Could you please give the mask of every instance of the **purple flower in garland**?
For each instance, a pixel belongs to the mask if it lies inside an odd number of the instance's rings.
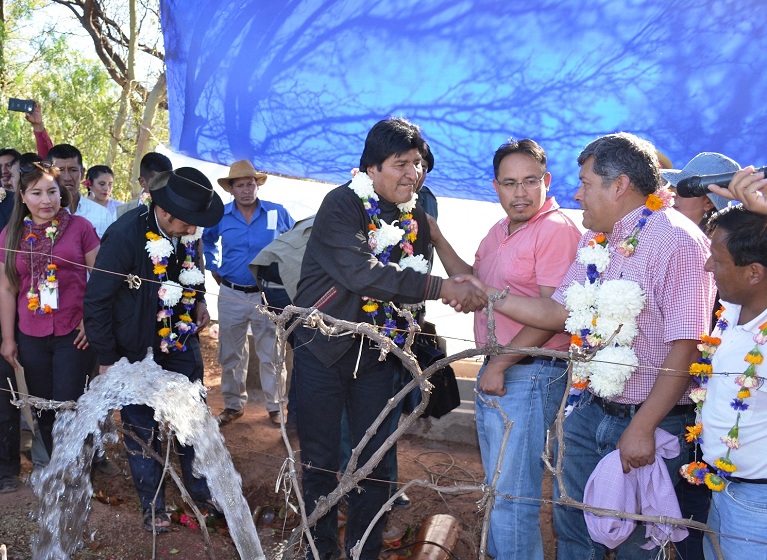
[[[367,200],[368,203],[365,208],[368,215],[371,219],[380,214],[380,210],[378,200],[372,197]]]
[[[743,399],[738,398],[734,398],[730,405],[734,410],[739,411],[744,411],[748,409],[749,405],[745,403]]]
[[[595,264],[588,264],[586,272],[589,282],[593,284],[599,277],[600,275]]]
[[[380,254],[378,258],[381,263],[385,265],[389,264],[391,256],[392,247],[389,247]]]

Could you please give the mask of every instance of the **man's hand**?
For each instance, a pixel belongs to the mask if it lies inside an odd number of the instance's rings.
[[[89,345],[87,340],[83,322],[82,318],[81,320],[76,328],[79,331],[73,343],[78,349],[83,350],[87,349]]]
[[[486,395],[503,396],[507,393],[505,386],[505,370],[516,362],[516,357],[509,355],[499,355],[497,356],[491,356],[484,368],[478,382],[478,390]],[[508,358],[512,358],[511,363],[506,362]]]
[[[620,452],[621,462],[624,474],[630,472],[631,468],[638,468],[655,463],[656,454],[655,429],[648,430],[633,420],[623,433],[616,447]]]
[[[465,313],[471,312],[485,307],[488,299],[484,291],[476,285],[473,281],[459,280],[458,277],[443,279],[441,291],[439,295],[443,302],[450,305],[457,311],[461,311]],[[471,277],[471,275],[462,275]]]
[[[30,113],[26,113],[25,116],[26,120],[32,125],[34,132],[41,132],[45,130],[43,122],[42,111],[41,105],[35,100],[33,111]]]
[[[196,301],[195,307],[198,331],[204,328],[210,323],[210,316],[207,307],[206,302]]]
[[[716,185],[709,185],[708,187],[711,192],[729,199],[739,200],[747,210],[757,213],[767,215],[767,180],[764,173],[754,173],[754,166],[749,166],[737,172],[736,172],[728,188],[723,188]]]

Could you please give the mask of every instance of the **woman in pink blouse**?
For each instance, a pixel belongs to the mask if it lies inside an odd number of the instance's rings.
[[[8,224],[0,235],[0,324],[2,331],[1,356],[14,367],[17,362],[23,367],[30,394],[37,397],[62,401],[78,399],[84,391],[87,380],[94,370],[95,358],[88,346],[82,321],[82,303],[89,269],[93,266],[100,244],[93,226],[85,218],[68,213],[69,193],[57,185],[58,170],[47,162],[34,162],[21,169],[20,187],[15,194],[15,205]],[[55,411],[42,411],[38,423],[48,453],[52,453],[52,429],[55,418]]]

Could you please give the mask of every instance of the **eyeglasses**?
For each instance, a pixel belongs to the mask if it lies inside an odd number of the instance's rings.
[[[516,190],[517,186],[521,186],[526,192],[532,191],[540,187],[541,182],[546,175],[545,173],[539,178],[527,178],[520,182],[515,181],[511,180],[506,180],[499,183],[504,189],[511,191]]]
[[[45,171],[52,169],[53,167],[52,163],[47,161],[35,161],[26,163],[20,165],[19,169],[22,174],[30,173],[38,169]]]

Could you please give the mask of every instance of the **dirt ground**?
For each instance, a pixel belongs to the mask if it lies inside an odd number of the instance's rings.
[[[158,535],[154,557],[152,535],[143,529],[139,505],[129,474],[126,456],[118,445],[109,450],[109,456],[122,468],[123,474],[110,478],[97,472],[93,473],[94,500],[85,533],[87,545],[73,559],[117,559],[121,560],[172,559],[238,559],[238,554],[224,527],[214,527],[210,535],[211,551],[207,550],[200,530],[174,522],[171,533]],[[281,545],[289,532],[283,531],[279,513],[284,510],[285,496],[275,492],[275,484],[287,455],[279,429],[271,424],[262,403],[250,402],[242,418],[222,428],[233,461],[243,480],[243,490],[252,511],[262,511],[257,527],[264,551],[270,560],[283,557]],[[396,550],[385,551],[384,556],[409,556],[419,529],[432,514],[450,514],[460,521],[459,538],[452,555],[455,560],[478,558],[481,528],[483,518],[478,506],[479,492],[459,495],[442,494],[422,488],[413,488],[407,492],[413,502],[408,508],[394,508],[388,517],[385,535]],[[406,435],[397,445],[400,483],[421,478],[444,486],[481,484],[483,475],[478,449],[474,446],[435,441]],[[26,483],[18,492],[0,495],[0,543],[8,547],[8,560],[30,559],[30,539],[37,530],[37,500],[28,485],[32,465],[27,456],[22,456],[22,478]],[[209,337],[207,330],[201,335],[209,406],[215,415],[223,408],[220,393],[220,368],[216,361],[216,340]],[[542,520],[547,558],[555,557],[549,505],[543,507]],[[166,492],[168,504],[182,504],[177,490],[169,485]],[[297,438],[291,438],[294,449],[298,448]],[[544,492],[551,492],[549,481]]]

